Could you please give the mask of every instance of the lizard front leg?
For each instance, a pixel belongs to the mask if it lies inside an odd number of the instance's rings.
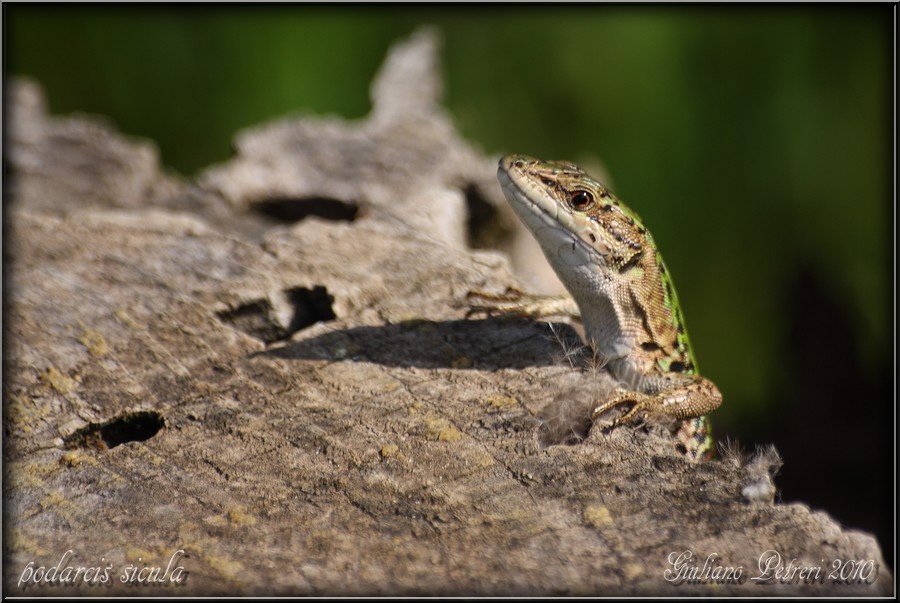
[[[549,317],[567,317],[580,320],[579,308],[572,297],[566,294],[558,295],[541,295],[525,293],[517,289],[510,287],[502,294],[494,294],[478,291],[470,291],[467,295],[469,306],[467,317],[480,313],[491,315],[495,314],[539,319]],[[474,303],[475,300],[481,300],[481,303]]]
[[[617,392],[611,399],[594,408],[591,417],[594,422],[603,414],[623,404],[632,404],[631,408],[623,415],[614,420],[611,427],[627,423],[633,420],[639,413],[660,414],[683,420],[706,415],[720,406],[722,397],[718,389],[709,379],[696,375],[679,375],[678,378],[667,376],[664,382],[668,387],[653,386],[648,392],[624,391]]]

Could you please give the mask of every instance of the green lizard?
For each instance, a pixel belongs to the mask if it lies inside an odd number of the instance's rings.
[[[667,415],[681,421],[677,437],[683,453],[692,460],[711,457],[713,446],[706,414],[721,405],[721,394],[711,381],[699,375],[672,280],[651,236],[635,213],[608,192],[607,188],[572,163],[544,161],[522,155],[507,155],[500,160],[498,179],[511,206],[538,241],[543,252],[571,296],[531,296],[516,292],[499,297],[477,292],[473,295],[495,302],[493,306],[472,306],[473,310],[496,310],[535,317],[568,316],[581,320],[588,343],[612,376],[626,387],[592,410],[592,422],[614,407],[627,404],[632,407],[612,423],[611,427],[629,422],[643,413]]]

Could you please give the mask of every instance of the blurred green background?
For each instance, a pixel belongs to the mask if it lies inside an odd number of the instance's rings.
[[[446,104],[463,135],[489,153],[520,152],[547,158],[603,161],[617,195],[637,210],[651,229],[674,276],[701,368],[724,391],[725,405],[713,416],[717,437],[736,436],[745,444],[775,442],[787,461],[778,484],[786,501],[801,499],[831,512],[848,524],[883,533],[892,524],[893,431],[892,140],[893,5],[693,7],[645,6],[494,7],[202,6],[54,6],[6,4],[6,75],[30,75],[44,86],[52,113],[79,111],[109,115],[123,132],[156,140],[166,167],[186,175],[230,156],[230,141],[236,130],[300,110],[359,118],[369,111],[368,86],[390,43],[426,23],[442,32]]]

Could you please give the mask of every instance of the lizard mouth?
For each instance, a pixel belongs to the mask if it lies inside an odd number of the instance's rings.
[[[505,196],[516,213],[538,241],[551,262],[559,261],[568,266],[580,266],[590,263],[596,263],[599,255],[579,234],[580,228],[572,214],[567,211],[534,180],[518,163],[522,162],[537,161],[523,156],[506,156],[501,160],[498,172],[498,179]]]
[[[506,156],[501,162],[498,172],[498,179],[505,195],[510,204],[526,225],[536,236],[540,229],[548,227],[559,230],[559,205],[536,185],[532,181],[523,168],[517,166],[517,161],[511,161],[510,157],[518,156]]]

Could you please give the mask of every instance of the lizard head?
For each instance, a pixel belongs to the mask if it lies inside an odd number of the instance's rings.
[[[541,244],[549,259],[554,253],[565,265],[574,266],[590,263],[622,273],[639,268],[645,249],[652,248],[652,243],[638,216],[609,192],[607,188],[574,164],[561,161],[545,161],[522,155],[507,155],[501,159],[498,171],[498,177],[505,194],[513,208]]]

